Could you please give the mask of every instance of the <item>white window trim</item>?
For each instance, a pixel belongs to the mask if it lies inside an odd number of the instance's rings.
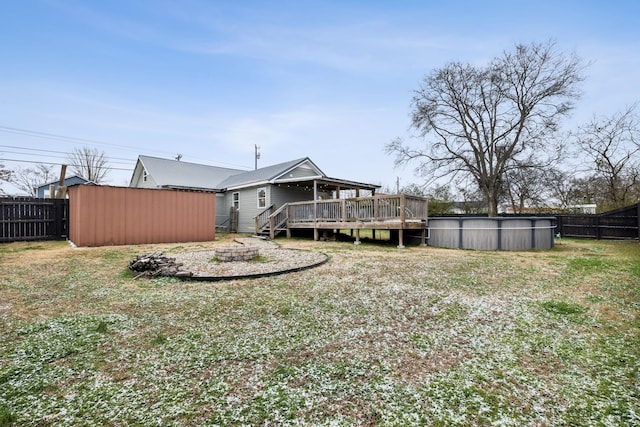
[[[267,206],[267,196],[266,187],[261,187],[257,189],[257,194],[256,192],[257,198],[257,207],[260,208],[266,208]],[[260,192],[263,191],[264,191],[264,206],[261,206],[260,203]]]
[[[232,195],[232,206],[234,207],[239,211],[240,202],[239,197],[240,193],[238,192],[233,192]]]

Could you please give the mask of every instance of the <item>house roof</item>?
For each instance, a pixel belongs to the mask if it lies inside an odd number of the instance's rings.
[[[249,171],[205,165],[148,156],[140,155],[138,161],[159,187],[179,189],[194,189],[214,191],[221,191],[232,190],[269,183],[284,183],[317,180],[330,185],[354,186],[360,188],[380,188],[375,185],[327,177],[308,157],[293,160]],[[133,182],[136,172],[131,180]]]
[[[224,188],[219,185],[229,177],[247,172],[243,170],[172,160],[148,156],[139,155],[138,160],[149,175],[151,175],[158,186],[168,188],[192,188],[214,190]]]
[[[263,183],[272,183],[277,180],[282,181],[292,181],[284,178],[287,173],[304,164],[308,165],[315,174],[301,178],[303,179],[309,179],[313,177],[324,177],[324,173],[307,157],[261,168],[251,171],[229,177],[221,183],[222,188],[229,189],[239,188],[251,185],[255,185]]]

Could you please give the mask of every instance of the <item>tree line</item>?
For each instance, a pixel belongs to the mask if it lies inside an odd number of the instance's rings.
[[[600,211],[612,209],[635,203],[640,193],[640,129],[636,103],[608,116],[594,116],[592,120],[568,132],[561,130],[561,123],[571,112],[581,95],[581,87],[588,64],[574,54],[563,54],[551,41],[546,43],[520,44],[502,54],[483,66],[452,62],[427,74],[414,94],[411,104],[411,127],[415,133],[409,140],[395,139],[385,146],[387,153],[394,155],[396,165],[413,165],[417,176],[423,179],[423,183],[405,187],[403,191],[429,195],[436,204],[432,203],[430,209],[445,209],[454,197],[484,202],[485,212],[492,216],[498,215],[498,205],[510,206],[515,213],[522,213],[531,209],[546,210],[596,202]],[[434,184],[446,179],[447,184],[438,186]]]

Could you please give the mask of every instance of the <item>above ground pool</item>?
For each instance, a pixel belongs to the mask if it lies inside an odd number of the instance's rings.
[[[554,247],[554,233],[556,221],[555,217],[437,217],[428,219],[429,238],[428,242],[429,246],[449,248],[484,250],[516,250],[549,249]]]

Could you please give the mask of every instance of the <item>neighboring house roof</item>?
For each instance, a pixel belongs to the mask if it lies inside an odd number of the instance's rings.
[[[190,188],[214,190],[221,189],[220,183],[231,176],[247,172],[243,170],[191,163],[182,161],[171,160],[148,156],[140,155],[138,159],[144,169],[148,174],[152,176],[158,186],[166,188]]]
[[[303,180],[308,180],[312,178],[320,178],[324,177],[324,173],[308,158],[302,158],[258,169],[229,177],[221,183],[221,188],[230,190],[244,187],[252,185],[280,182],[291,182]],[[286,174],[303,165],[309,167],[309,175],[288,177]]]
[[[90,183],[91,182],[77,175],[73,175],[64,179],[64,185],[70,186],[70,185]],[[42,189],[48,189],[50,185],[59,186],[59,179],[42,184],[36,187],[37,190]]]

